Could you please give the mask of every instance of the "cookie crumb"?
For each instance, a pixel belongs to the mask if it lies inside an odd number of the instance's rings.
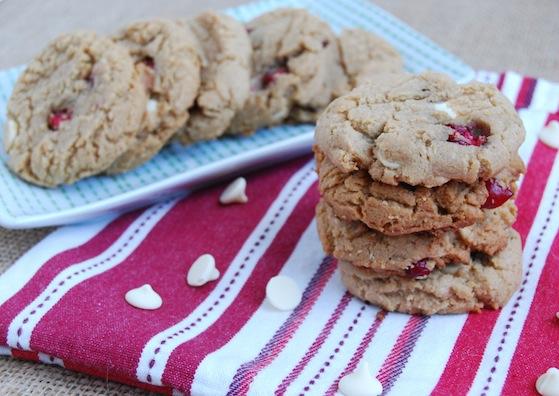
[[[386,316],[387,311],[381,310],[376,313],[376,319],[379,321],[383,321]]]

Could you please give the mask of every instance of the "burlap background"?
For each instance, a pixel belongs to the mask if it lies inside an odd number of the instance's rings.
[[[378,4],[402,19],[475,67],[491,70],[513,70],[530,75],[559,81],[559,26],[556,19],[559,14],[559,0],[524,1],[520,0],[424,0],[420,1],[392,0],[374,0]],[[26,62],[52,38],[62,32],[78,29],[93,29],[103,32],[110,32],[128,21],[155,16],[188,16],[207,8],[220,8],[242,3],[242,0],[211,0],[203,1],[181,0],[128,0],[71,1],[67,0],[0,0],[0,69]],[[12,395],[46,394],[51,395],[120,395],[145,393],[126,386],[52,367],[0,357],[0,393]],[[28,249],[53,230],[9,231],[0,228],[0,274]]]

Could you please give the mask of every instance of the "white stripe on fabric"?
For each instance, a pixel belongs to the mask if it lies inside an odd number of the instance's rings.
[[[297,379],[295,379],[287,391],[285,395],[298,395],[303,393],[305,387],[309,386],[310,380],[316,381],[314,385],[310,385],[310,390],[304,394],[311,395],[324,395],[331,383],[330,380],[343,371],[371,325],[375,322],[376,316],[379,310],[377,307],[366,305],[358,299],[353,298],[348,305],[344,313],[330,334],[314,357],[305,367]],[[353,330],[349,334],[348,338],[343,338],[348,331],[349,326],[353,326]],[[361,314],[356,325],[352,322],[357,317],[360,312]],[[314,375],[321,373],[320,374],[320,379],[314,380]],[[339,342],[343,340],[345,345],[340,346]],[[338,353],[334,353],[336,348],[340,349]],[[334,359],[329,359],[330,355],[334,355]],[[324,372],[320,373],[321,367],[324,368]],[[330,362],[328,366],[323,365],[326,362]]]
[[[417,395],[429,395],[438,382],[446,366],[446,364],[452,352],[457,339],[460,334],[468,315],[464,314],[462,315],[435,315],[430,318],[422,332],[404,369],[399,377],[394,383],[389,394],[394,395],[416,394]]]
[[[53,279],[40,295],[16,316],[9,326],[7,340],[8,345],[15,348],[26,350],[30,350],[30,341],[33,330],[39,322],[56,304],[64,295],[74,287],[87,280],[113,268],[125,260],[140,244],[158,222],[175,204],[178,200],[173,200],[153,206],[141,214],[109,248],[97,256],[79,263],[72,265],[61,272]]]
[[[38,358],[41,362],[46,364],[59,366],[64,368],[64,364],[62,359],[51,356],[41,352],[39,353],[38,354]]]
[[[234,300],[250,276],[253,269],[271,244],[302,197],[316,180],[316,175],[313,169],[314,162],[310,161],[292,176],[249,237],[220,280],[215,288],[198,307],[182,320],[174,325],[162,331],[150,339],[144,347],[136,371],[137,378],[141,381],[161,386],[161,380],[169,357],[175,348],[199,335],[215,322],[230,305]],[[220,304],[209,313],[208,310],[218,298]],[[266,228],[270,228],[266,238],[261,241],[260,237]],[[195,327],[189,327],[190,323],[200,318]],[[184,332],[170,339],[168,337],[180,331]],[[150,369],[149,364],[152,359],[156,361]],[[157,348],[161,348],[158,354],[153,353]],[[249,261],[244,261],[245,256],[250,256]],[[254,253],[249,253],[250,249],[254,249]],[[245,269],[240,269],[241,265],[245,265]],[[260,241],[259,245],[255,246],[256,241]],[[234,284],[229,284],[234,277]],[[229,286],[229,292],[224,291]],[[164,345],[160,344],[164,340],[166,341]],[[152,381],[147,381],[149,375]],[[240,274],[235,276],[236,271]],[[206,316],[201,317],[205,312]],[[283,211],[279,207],[284,207]],[[270,223],[274,219],[274,224]],[[223,294],[224,298],[219,298]]]
[[[543,79],[538,79],[537,84],[535,88],[534,95],[530,107],[531,109],[544,111],[549,113],[553,113],[559,110],[559,83],[553,83]]]
[[[521,86],[523,80],[522,76],[514,72],[506,72],[501,92],[512,102],[513,106],[516,102]]]
[[[0,278],[0,306],[23,288],[42,266],[53,257],[64,251],[72,249],[85,243],[93,237],[109,224],[116,216],[111,216],[93,222],[75,226],[69,226],[60,228],[52,233],[32,248],[12,265],[7,270]]]
[[[365,361],[369,364],[370,372],[374,375],[378,375],[379,371],[389,355],[397,340],[410,318],[410,315],[390,312],[385,318],[379,327],[374,337],[366,348],[361,361]],[[337,380],[338,375],[332,375],[327,378],[330,380],[328,387],[332,386],[333,380]]]
[[[0,356],[12,356],[11,349],[11,348],[4,346],[0,346]]]
[[[474,381],[470,390],[470,394],[475,395],[482,393],[490,373],[493,377],[490,384],[491,394],[498,394],[503,386],[511,360],[515,350],[525,321],[527,316],[548,254],[559,227],[559,202],[556,202],[551,217],[549,213],[553,201],[553,197],[557,190],[559,179],[559,158],[557,156],[534,222],[525,244],[523,258],[525,275],[527,269],[526,265],[532,261],[531,256],[536,253],[536,258],[527,278],[528,282],[522,286],[524,291],[518,307],[514,308],[519,291],[514,294],[510,301],[502,310],[494,327],[488,342],[479,368]],[[507,341],[503,346],[500,342],[507,323],[511,325],[508,330]],[[549,215],[550,219],[543,236],[539,235]],[[513,321],[508,322],[512,310],[516,310]],[[495,364],[494,357],[499,353],[499,361]],[[495,365],[496,370],[492,375],[490,370]],[[497,351],[498,347],[502,347],[502,351]],[[534,250],[538,245],[538,251]]]
[[[525,164],[528,164],[537,143],[539,139],[538,134],[540,130],[544,125],[547,118],[547,113],[522,109],[519,114],[524,124],[526,131],[526,135],[525,140],[519,149],[519,154]],[[520,188],[524,175],[522,175],[518,182],[518,187]]]
[[[289,316],[292,312],[280,311],[270,306],[265,299],[246,323],[229,342],[216,351],[207,355],[197,369],[191,389],[191,393],[197,395],[225,395],[236,372],[240,365],[255,358],[270,339]],[[292,277],[302,290],[304,290],[324,258],[324,254],[320,245],[316,243],[317,237],[316,224],[313,220],[303,233],[291,255],[287,260],[279,273]],[[342,288],[337,288],[337,293],[343,293]]]
[[[378,374],[383,364],[389,355],[397,340],[410,318],[410,315],[398,313],[388,313],[383,322],[379,328],[377,333],[363,355],[363,360],[368,363],[372,373]]]
[[[304,321],[285,347],[275,358],[270,365],[265,368],[256,376],[250,389],[258,390],[265,389],[270,395],[292,371],[301,359],[305,356],[308,349],[313,343],[330,318],[346,291],[346,290],[340,281],[337,269],[326,285],[323,291],[308,314]],[[239,340],[236,344],[240,344],[244,340]],[[338,323],[342,317],[341,314]],[[249,337],[249,331],[246,336]]]

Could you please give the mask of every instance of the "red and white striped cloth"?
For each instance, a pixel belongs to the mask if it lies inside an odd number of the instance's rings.
[[[28,252],[0,278],[0,353],[51,364],[169,394],[220,395],[254,394],[333,395],[341,376],[353,370],[361,359],[366,359],[388,395],[460,395],[535,394],[534,383],[538,375],[558,363],[559,324],[554,313],[559,310],[559,162],[556,151],[538,142],[537,133],[550,119],[559,119],[559,85],[514,74],[479,73],[480,80],[496,83],[519,109],[529,134],[520,151],[528,166],[518,194],[519,217],[515,226],[524,242],[524,274],[522,285],[505,309],[477,314],[423,317],[391,313],[376,316],[378,309],[349,296],[342,287],[334,260],[324,255],[315,230],[314,208],[318,198],[316,178],[310,156],[248,176],[248,205],[221,207],[217,202],[222,187],[211,188],[178,201],[168,201],[144,210],[90,224],[62,227]],[[264,299],[267,280],[280,272],[294,277],[304,291],[303,302],[292,312],[279,312],[268,306]],[[201,253],[213,253],[222,277],[198,289],[186,286],[185,275],[189,266]],[[163,298],[163,307],[155,311],[135,310],[124,301],[126,291],[149,282]]]

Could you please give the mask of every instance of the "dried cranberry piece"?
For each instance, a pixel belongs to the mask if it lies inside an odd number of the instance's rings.
[[[513,192],[508,186],[500,184],[496,179],[489,179],[485,181],[485,184],[488,192],[488,196],[485,202],[482,206],[482,208],[487,209],[493,209],[501,206],[513,196]]]
[[[153,58],[148,56],[145,56],[141,61],[143,64],[152,69],[156,68],[155,67],[155,62]]]
[[[266,88],[275,81],[278,76],[282,74],[286,74],[288,71],[286,67],[282,66],[278,66],[269,70],[262,76],[261,81],[263,88]]]
[[[49,129],[55,131],[59,129],[62,122],[72,120],[72,111],[68,109],[64,108],[62,109],[51,112],[48,118],[48,125]]]
[[[448,141],[457,143],[461,145],[466,145],[481,146],[487,142],[487,133],[485,129],[479,125],[472,123],[467,125],[451,124],[445,125],[453,130],[448,137]]]
[[[428,276],[431,273],[431,269],[428,268],[427,263],[427,259],[423,259],[411,264],[408,268],[406,268],[406,275],[412,278],[420,278]]]

